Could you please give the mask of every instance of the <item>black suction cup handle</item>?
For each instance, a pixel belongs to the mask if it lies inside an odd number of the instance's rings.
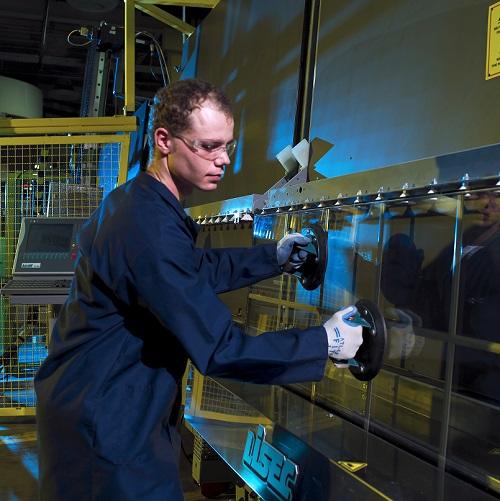
[[[354,358],[348,361],[349,369],[356,379],[363,381],[369,381],[377,375],[382,367],[387,337],[385,321],[381,312],[376,304],[368,300],[359,300],[356,304],[359,314],[371,327],[363,326],[363,342]]]

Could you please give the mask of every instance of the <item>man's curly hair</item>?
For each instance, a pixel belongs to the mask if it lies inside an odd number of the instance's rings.
[[[189,79],[176,82],[159,90],[155,96],[150,114],[148,129],[148,139],[151,156],[154,150],[154,133],[157,128],[166,128],[171,134],[175,135],[180,134],[190,128],[190,116],[194,109],[199,108],[204,101],[208,100],[212,103],[221,111],[229,117],[233,117],[232,107],[230,101],[223,91],[212,84],[202,80],[196,79]]]

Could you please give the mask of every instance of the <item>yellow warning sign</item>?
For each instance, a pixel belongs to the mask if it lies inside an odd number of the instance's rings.
[[[487,38],[486,69],[486,80],[500,76],[500,2],[497,2],[489,7]]]
[[[352,473],[356,472],[366,467],[367,463],[360,462],[344,461],[338,461],[338,464]]]

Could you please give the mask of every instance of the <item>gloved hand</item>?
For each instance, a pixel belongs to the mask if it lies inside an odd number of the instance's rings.
[[[328,336],[328,353],[329,357],[338,360],[346,360],[354,357],[363,341],[362,334],[362,326],[354,323],[349,319],[357,313],[357,308],[353,305],[336,312],[330,319],[325,322],[324,327]],[[347,367],[347,364],[339,363],[334,363],[338,367]]]
[[[307,259],[308,252],[301,248],[301,246],[305,246],[311,242],[310,238],[305,236],[300,233],[291,233],[284,236],[277,244],[277,260],[283,271],[288,273],[292,273],[300,267]]]
[[[423,337],[415,335],[414,327],[422,327],[422,321],[419,316],[409,310],[404,310],[396,308],[389,308],[387,311],[388,343],[389,345],[387,359],[392,360],[407,358],[411,355],[417,357],[421,352],[425,341]]]

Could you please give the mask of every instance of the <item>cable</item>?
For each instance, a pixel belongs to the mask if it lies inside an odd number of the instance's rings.
[[[160,44],[152,34],[146,31],[141,31],[136,33],[136,37],[143,35],[150,39],[153,43],[159,58],[160,68],[162,74],[162,78],[164,86],[167,86],[171,81],[170,75],[168,69],[168,68],[164,54]]]
[[[71,45],[76,47],[80,47],[88,45],[91,43],[92,43],[92,39],[85,41],[87,42],[79,43],[75,43],[70,40],[71,36],[75,33],[78,33],[81,37],[80,29],[73,29],[67,36],[67,42]]]

